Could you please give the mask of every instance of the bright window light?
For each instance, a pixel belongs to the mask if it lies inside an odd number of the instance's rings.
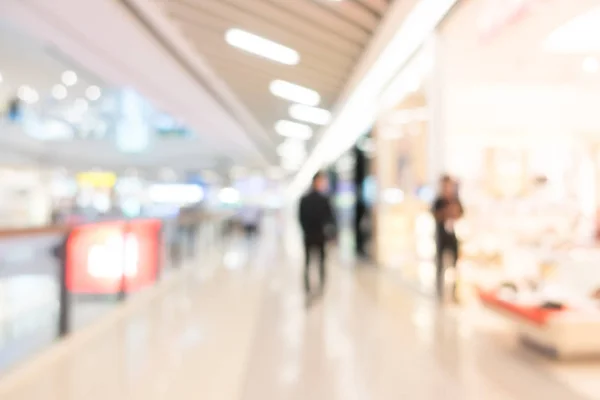
[[[185,205],[194,204],[200,202],[204,197],[204,192],[201,186],[192,184],[156,184],[149,187],[148,192],[148,196],[151,201],[155,203]]]
[[[28,104],[33,104],[39,101],[39,95],[36,90],[31,87],[27,85],[22,85],[24,86],[19,87],[17,95],[18,95],[19,99]]]
[[[52,96],[57,100],[62,100],[66,98],[68,94],[66,87],[60,84],[57,84],[53,86],[52,91]]]
[[[3,77],[1,73],[0,74],[0,83],[4,82],[3,81]]]
[[[289,111],[291,117],[298,120],[319,125],[326,125],[330,122],[331,118],[331,113],[327,110],[319,108],[312,107],[301,104],[295,104],[290,106]]]
[[[226,32],[225,38],[228,44],[232,46],[256,55],[287,65],[298,65],[300,58],[299,53],[292,49],[267,39],[239,29],[231,29]]]
[[[383,190],[381,194],[383,202],[387,204],[397,204],[401,203],[404,199],[404,193],[401,189],[397,188],[387,188]]]
[[[87,88],[85,93],[87,98],[91,101],[95,101],[99,99],[101,96],[101,90],[98,86],[92,85]]]
[[[73,71],[68,70],[70,71],[68,71],[63,72],[61,79],[62,77],[62,82],[67,86],[72,86],[76,84],[78,80],[77,74]]]
[[[273,95],[298,103],[310,106],[317,106],[321,100],[319,93],[311,89],[281,80],[276,80],[270,83],[270,90]]]
[[[311,138],[313,133],[312,129],[307,125],[285,120],[279,120],[275,125],[275,129],[278,134],[285,137],[303,140],[307,140]]]
[[[220,190],[218,196],[220,202],[224,204],[234,204],[239,203],[240,199],[240,195],[239,191],[234,188],[228,187],[227,187]]]

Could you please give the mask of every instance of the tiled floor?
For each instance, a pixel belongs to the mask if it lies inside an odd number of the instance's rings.
[[[0,380],[0,400],[153,400],[157,399],[256,400],[396,400],[401,399],[430,400],[584,400],[581,396],[554,377],[539,358],[523,353],[493,320],[489,324],[485,316],[474,318],[473,313],[438,307],[429,299],[399,285],[397,281],[368,267],[354,269],[331,260],[328,286],[324,296],[308,306],[303,294],[297,260],[287,256],[279,242],[270,237],[253,244],[236,243],[223,252],[205,253],[202,259],[184,273],[164,282],[151,294],[128,305],[106,320],[86,329],[33,362]]]

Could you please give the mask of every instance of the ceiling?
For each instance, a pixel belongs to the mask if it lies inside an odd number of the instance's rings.
[[[281,119],[291,119],[288,112],[289,102],[274,96],[268,91],[271,80],[280,79],[313,89],[321,95],[320,107],[334,112],[348,85],[355,85],[357,64],[363,61],[383,18],[390,9],[391,0],[126,0],[110,2],[102,0],[56,0],[50,3],[45,0],[3,0],[3,16],[36,40],[44,61],[29,59],[31,67],[6,69],[8,75],[19,76],[15,81],[27,80],[44,92],[59,78],[58,73],[69,64],[68,60],[77,60],[76,68],[83,78],[81,82],[107,88],[134,87],[158,109],[185,123],[195,135],[187,141],[157,141],[143,154],[123,154],[109,144],[80,141],[41,144],[29,139],[4,135],[2,143],[35,155],[35,159],[81,168],[101,167],[117,169],[129,167],[151,168],[167,166],[183,170],[211,168],[225,170],[241,165],[253,169],[269,169],[280,162],[275,148],[283,139],[274,132],[274,124]],[[225,39],[225,31],[232,28],[242,29],[296,50],[300,56],[300,64],[293,66],[282,65],[229,46]],[[11,60],[19,57],[12,52],[22,48],[9,40],[0,51]],[[33,68],[39,73],[35,78],[25,77],[26,68]],[[0,96],[8,96],[13,89],[6,87]],[[397,2],[413,6],[415,0]]]
[[[290,103],[269,93],[269,83],[275,79],[281,79],[313,89],[320,93],[322,100],[319,107],[331,110],[389,6],[388,0],[293,0],[170,0],[161,2],[165,12],[182,33],[213,69],[227,84],[253,115],[276,144],[280,140],[272,127],[279,119],[290,119],[288,108]],[[301,61],[295,66],[283,65],[232,47],[225,42],[225,33],[231,28],[238,28],[276,42],[299,52]]]

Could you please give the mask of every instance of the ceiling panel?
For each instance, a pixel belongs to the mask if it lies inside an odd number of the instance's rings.
[[[279,119],[290,118],[288,114],[289,102],[274,96],[269,92],[269,83],[275,79],[281,79],[316,90],[320,93],[322,100],[320,107],[332,110],[337,100],[389,6],[389,0],[170,0],[162,3],[165,12],[185,37],[212,68],[227,84],[263,127],[278,142],[278,137],[273,131],[273,125]],[[225,40],[226,31],[233,28],[241,29],[296,50],[300,55],[300,64],[292,66],[280,64],[229,46]]]
[[[314,2],[320,4],[336,13],[339,17],[356,24],[367,31],[372,33],[378,25],[381,16],[364,6],[364,3],[357,1],[347,0],[343,1],[321,0],[311,0]]]
[[[386,10],[388,5],[388,1],[386,0],[355,0],[357,1],[365,6],[374,12],[380,15],[384,15],[383,14]]]

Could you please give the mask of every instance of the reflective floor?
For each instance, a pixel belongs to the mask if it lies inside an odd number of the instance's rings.
[[[327,289],[322,297],[308,304],[302,290],[300,262],[276,236],[264,233],[264,237],[256,242],[233,240],[221,248],[209,247],[186,270],[166,280],[142,298],[138,298],[102,321],[92,325],[0,380],[0,399],[5,400],[96,400],[212,399],[219,400],[352,400],[356,399],[483,400],[573,400],[586,399],[550,369],[547,361],[520,348],[499,321],[479,311],[443,307],[405,286],[391,275],[368,266],[356,266],[331,254]]]

